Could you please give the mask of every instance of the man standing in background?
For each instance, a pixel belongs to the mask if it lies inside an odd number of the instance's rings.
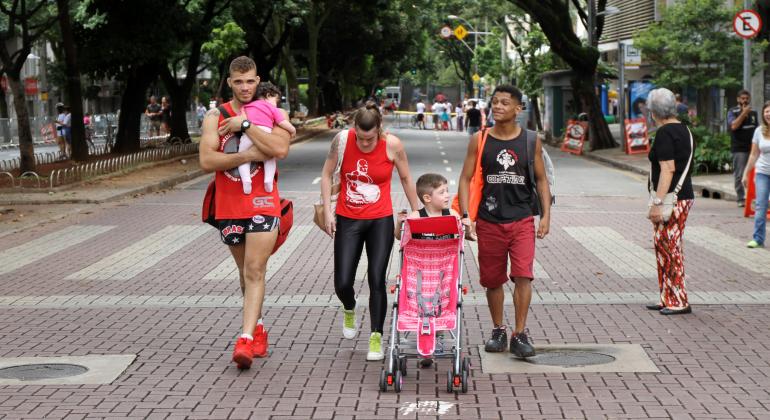
[[[748,160],[753,135],[758,123],[758,119],[756,111],[752,110],[750,103],[751,99],[750,93],[745,89],[738,92],[738,104],[729,110],[727,116],[727,122],[729,127],[731,138],[731,150],[733,158],[733,166],[734,184],[737,197],[738,208],[745,206],[745,191],[742,182],[742,176]]]

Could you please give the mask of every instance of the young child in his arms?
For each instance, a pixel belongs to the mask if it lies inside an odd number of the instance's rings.
[[[401,240],[401,229],[405,220],[409,218],[432,217],[452,215],[459,218],[459,216],[454,210],[450,209],[450,197],[447,178],[439,174],[428,173],[419,177],[416,183],[416,189],[418,196],[424,207],[418,211],[414,211],[407,216],[406,210],[403,210],[399,213],[395,230],[395,235],[397,239]]]
[[[266,82],[259,85],[256,92],[256,100],[242,106],[242,110],[250,122],[267,133],[271,133],[274,125],[276,125],[288,131],[293,138],[296,134],[296,130],[277,107],[281,94],[280,90],[270,82]],[[273,158],[263,162],[264,174],[264,190],[272,193],[276,169],[276,162]],[[239,166],[238,170],[243,186],[244,194],[250,194],[252,190],[250,169],[251,163],[246,163]],[[239,146],[239,152],[246,150],[253,145],[252,141],[245,133],[241,135]]]

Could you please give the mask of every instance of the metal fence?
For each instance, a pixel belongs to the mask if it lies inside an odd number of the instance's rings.
[[[95,139],[100,139],[111,140],[117,131],[118,121],[118,114],[110,113],[112,114],[95,114],[91,116],[93,135]],[[33,117],[29,118],[30,127],[34,144],[54,143],[51,138],[46,138],[46,130],[50,130],[55,122],[55,117],[44,116],[42,117]],[[0,118],[0,145],[18,145],[18,120],[15,118]],[[200,129],[196,113],[187,111],[186,116],[188,131],[191,136],[200,134]],[[150,121],[146,116],[142,114],[140,122],[140,135],[149,137]]]
[[[196,153],[199,146],[196,142],[155,149],[150,149],[139,152],[102,160],[64,169],[58,169],[51,172],[47,179],[34,172],[26,172],[15,178],[10,172],[0,169],[0,178],[9,177],[12,187],[20,187],[53,188],[64,184],[76,182],[101,175],[122,170],[147,162],[160,161],[191,154]]]

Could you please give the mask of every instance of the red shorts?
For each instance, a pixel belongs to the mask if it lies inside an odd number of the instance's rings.
[[[534,217],[530,216],[521,220],[502,224],[493,223],[478,219],[476,223],[476,232],[478,239],[478,259],[481,285],[486,288],[496,288],[515,278],[526,278],[533,279],[533,269],[535,253],[535,234]],[[506,273],[508,258],[510,258],[511,267],[510,273]]]

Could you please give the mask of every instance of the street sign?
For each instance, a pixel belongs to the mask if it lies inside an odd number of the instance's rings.
[[[452,34],[453,33],[451,28],[447,25],[445,26],[443,26],[440,31],[440,36],[445,39],[448,39]]]
[[[635,48],[631,45],[625,45],[624,52],[624,63],[625,69],[639,69],[641,62],[641,51]]]
[[[476,73],[475,72],[472,76],[472,80],[475,82],[478,82],[480,80],[480,76]]]
[[[745,39],[749,39],[754,37],[758,34],[762,27],[762,21],[758,13],[753,10],[747,9],[739,12],[735,15],[733,22],[734,31],[739,36]]]
[[[466,30],[462,24],[460,24],[455,28],[454,33],[454,34],[458,40],[462,40],[468,35],[468,31]]]

